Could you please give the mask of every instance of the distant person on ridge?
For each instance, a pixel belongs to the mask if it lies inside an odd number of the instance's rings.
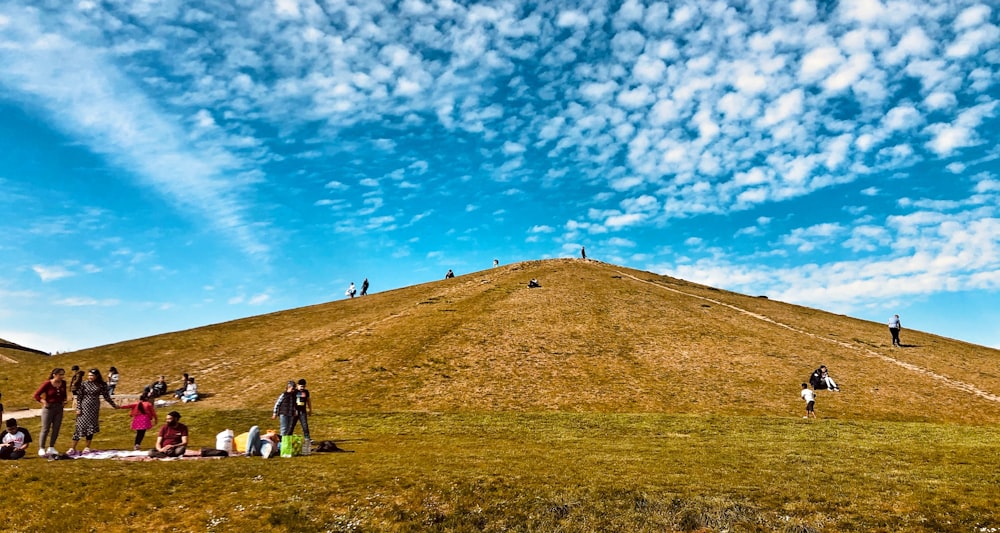
[[[451,269],[450,268],[446,274],[445,279],[450,279],[455,277],[455,275]]]
[[[801,383],[802,389],[801,396],[806,403],[806,415],[802,418],[817,418],[814,410],[815,400],[815,395],[814,391],[810,390],[808,383]]]
[[[890,333],[892,337],[892,345],[895,347],[902,347],[899,336],[899,333],[901,329],[901,324],[898,313],[888,320],[888,326]]]
[[[345,295],[349,296],[350,298],[354,298],[357,292],[355,286],[354,282],[351,282],[348,288],[345,292]]]
[[[493,262],[493,267],[495,268],[499,265],[499,261],[498,259],[494,259]]]
[[[587,259],[586,255],[585,246],[582,246],[581,249],[581,257],[584,261],[585,260]]]
[[[365,278],[362,285],[360,296],[365,296],[367,293],[369,286],[369,279]]]

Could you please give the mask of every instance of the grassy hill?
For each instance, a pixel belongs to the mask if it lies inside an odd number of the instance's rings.
[[[917,331],[903,330],[904,349],[892,348],[884,325],[766,299],[719,290],[676,279],[599,262],[561,259],[520,263],[391,291],[104,346],[49,358],[19,357],[18,379],[4,384],[9,398],[35,387],[53,365],[107,368],[113,364],[123,373],[119,390],[136,392],[162,373],[175,385],[182,371],[196,376],[201,390],[214,394],[206,401],[219,408],[267,408],[289,378],[308,378],[318,408],[346,411],[530,411],[706,413],[785,416],[798,413],[800,384],[818,364],[826,364],[842,387],[841,394],[823,393],[818,406],[821,415],[855,419],[944,421],[992,424],[1000,419],[1000,374],[995,370],[999,351]],[[536,277],[543,287],[529,290],[526,283]]]
[[[83,460],[47,462],[34,456],[7,469],[8,496],[0,504],[9,531],[99,530],[416,532],[589,531],[882,532],[1000,531],[995,489],[1000,483],[1000,377],[996,374],[998,351],[916,331],[903,331],[904,348],[892,348],[884,325],[592,261],[548,260],[519,263],[392,291],[52,356],[0,347],[1,385],[8,410],[29,406],[28,396],[54,366],[121,370],[120,392],[136,392],[162,373],[176,386],[181,372],[192,373],[209,398],[178,407],[192,432],[192,447],[213,446],[216,432],[270,424],[271,405],[287,379],[307,377],[314,395],[313,435],[354,452],[285,459],[234,458],[221,460],[140,463]],[[821,392],[817,420],[803,420],[800,384],[819,363],[828,365],[844,392]],[[128,449],[133,443],[127,413],[103,408],[95,448]],[[75,418],[68,412],[57,447],[65,451]],[[90,513],[66,512],[66,501]],[[543,287],[528,289],[530,278],[537,278]]]

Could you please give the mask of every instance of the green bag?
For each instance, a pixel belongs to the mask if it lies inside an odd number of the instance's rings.
[[[300,455],[302,448],[304,437],[300,435],[286,435],[282,437],[280,445],[280,457],[291,457]]]

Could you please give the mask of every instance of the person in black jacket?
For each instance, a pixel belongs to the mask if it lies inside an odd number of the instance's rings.
[[[279,418],[280,436],[292,435],[293,426],[296,415],[295,396],[296,398],[296,385],[294,381],[287,381],[286,390],[277,398],[272,413],[272,419]]]

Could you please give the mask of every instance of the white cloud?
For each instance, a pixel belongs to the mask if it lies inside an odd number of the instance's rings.
[[[36,265],[31,268],[39,277],[42,282],[48,282],[70,277],[75,275],[75,273],[62,266],[52,266]]]
[[[89,297],[69,297],[52,302],[56,305],[70,307],[110,307],[119,305],[120,301],[116,299],[108,299],[100,300]]]

